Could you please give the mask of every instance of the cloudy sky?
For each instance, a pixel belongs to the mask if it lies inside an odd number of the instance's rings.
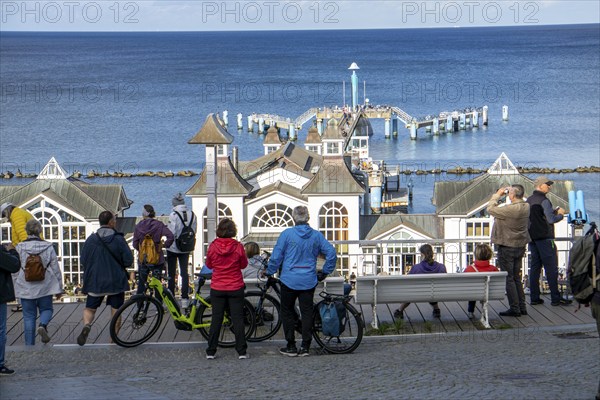
[[[340,29],[456,27],[517,25],[521,26],[590,23],[600,23],[600,2],[596,0],[567,0],[533,1],[500,0],[494,1],[451,1],[447,0],[429,1],[378,1],[345,0],[337,1],[282,1],[260,0],[255,1],[149,0],[122,1],[118,0],[69,0],[45,1],[0,0],[0,30],[5,31],[186,31]]]

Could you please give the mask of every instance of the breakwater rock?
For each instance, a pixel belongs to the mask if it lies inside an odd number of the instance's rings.
[[[115,171],[111,172],[107,171],[103,172],[91,170],[84,174],[79,171],[75,171],[71,176],[75,178],[80,178],[84,177],[88,179],[103,178],[120,178],[143,177],[157,177],[161,178],[178,177],[191,177],[196,176],[200,173],[190,170],[182,170],[175,173],[171,171],[147,171],[133,172]],[[430,170],[403,168],[399,170],[401,174],[408,175],[426,175],[431,174],[435,175],[444,173],[461,175],[463,174],[478,175],[486,172],[486,169],[458,166],[453,168],[445,169],[436,168]],[[539,174],[584,173],[600,173],[600,167],[596,166],[585,167],[568,168],[528,167],[516,167],[521,174]],[[20,171],[14,173],[11,171],[0,172],[0,178],[4,179],[21,178],[35,178],[38,174],[25,174]]]

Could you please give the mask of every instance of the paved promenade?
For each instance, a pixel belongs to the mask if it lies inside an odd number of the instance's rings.
[[[434,334],[417,334],[400,336],[366,337],[355,353],[348,355],[318,355],[314,348],[309,358],[287,358],[276,351],[283,344],[279,341],[249,345],[250,360],[238,360],[233,349],[219,349],[216,360],[206,360],[204,356],[205,342],[173,343],[150,343],[128,350],[114,345],[99,344],[82,347],[74,345],[37,345],[33,348],[16,345],[7,348],[7,365],[17,370],[16,375],[0,377],[0,400],[41,399],[128,399],[292,399],[594,399],[600,374],[598,334],[593,324],[563,326],[537,327],[482,331],[472,330]],[[575,369],[586,364],[589,369]]]

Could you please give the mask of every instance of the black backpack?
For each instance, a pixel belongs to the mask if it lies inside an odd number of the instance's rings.
[[[595,224],[592,223],[591,229],[583,236],[576,239],[573,244],[569,254],[569,264],[567,274],[570,287],[575,299],[581,304],[585,305],[589,304],[594,294],[594,290],[598,290],[598,276],[596,268],[596,254],[598,250],[599,234]]]
[[[180,234],[176,240],[176,247],[182,252],[192,252],[195,247],[196,238],[196,234],[192,227],[192,225],[194,218],[194,212],[191,213],[191,218],[188,225],[186,225],[181,213],[174,211],[180,219],[183,225],[183,228]]]

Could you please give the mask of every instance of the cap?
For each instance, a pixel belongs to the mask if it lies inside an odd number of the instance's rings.
[[[182,194],[181,193],[177,193],[173,198],[172,200],[172,204],[174,207],[176,206],[185,204],[185,199],[184,199]]]
[[[8,207],[13,206],[13,205],[14,204],[6,202],[8,203],[2,203],[4,204],[0,205],[0,217],[4,217],[4,212]]]
[[[534,186],[537,187],[541,186],[542,184],[546,184],[549,186],[553,185],[554,182],[549,179],[545,176],[540,176],[534,180]]]

